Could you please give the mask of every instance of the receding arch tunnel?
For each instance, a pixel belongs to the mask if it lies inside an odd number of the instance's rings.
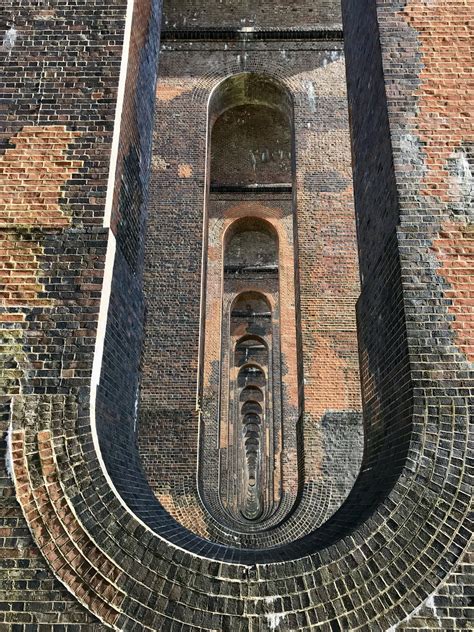
[[[293,103],[289,90],[269,77],[249,72],[226,79],[213,90],[208,113],[210,124],[210,165],[205,217],[204,283],[202,287],[201,335],[199,378],[199,415],[195,419],[199,449],[196,455],[198,474],[194,499],[196,515],[205,516],[219,559],[282,559],[323,547],[348,532],[369,515],[397,478],[386,478],[384,450],[394,451],[382,426],[367,427],[364,462],[357,483],[343,506],[317,528],[304,530],[295,538],[285,533],[285,520],[290,526],[309,501],[302,481],[304,444],[301,422],[303,408],[302,353],[298,327],[298,261],[295,173]],[[247,148],[258,136],[257,113],[274,121],[279,148],[259,152],[261,165],[257,168]],[[183,528],[175,519],[173,506],[163,501],[151,510],[148,502],[145,522],[161,532],[180,534]],[[232,170],[219,146],[227,128],[233,143],[233,161],[240,152],[246,156],[231,181]],[[237,549],[230,547],[222,532],[222,525],[241,543]],[[142,500],[127,498],[137,513],[143,514]],[[373,484],[373,473],[380,467],[377,486]],[[239,147],[239,129],[247,135]],[[143,494],[151,497],[144,481]],[[407,362],[406,355],[400,354],[400,362]],[[154,440],[163,440],[163,433]]]
[[[293,99],[290,89],[268,76],[250,72],[228,77],[214,87],[206,115],[209,121],[209,150],[208,189],[204,215],[204,273],[201,289],[201,332],[199,356],[199,406],[195,438],[199,445],[196,455],[197,489],[191,494],[197,515],[203,515],[225,559],[228,545],[220,530],[219,523],[241,540],[236,559],[244,559],[254,547],[267,560],[281,555],[291,558],[292,552],[323,545],[352,529],[356,513],[363,520],[396,480],[395,476],[384,486],[385,432],[376,424],[366,430],[365,461],[354,489],[342,507],[317,529],[302,531],[296,539],[283,535],[285,520],[291,522],[306,505],[306,501],[303,416],[303,363],[299,323],[298,286],[297,201],[294,188],[296,166]],[[169,496],[157,493],[168,516],[166,529],[173,521],[174,507],[163,500]],[[274,142],[274,148],[257,146],[263,119],[267,121],[263,143]],[[232,145],[232,153],[221,151],[226,134]],[[377,487],[372,482],[373,468],[381,467]],[[180,531],[179,520],[171,530]],[[164,513],[157,504],[156,515]],[[253,157],[248,147],[255,144]],[[323,381],[316,388],[326,388]]]
[[[298,487],[297,438],[295,413],[301,408],[298,399],[301,389],[296,389],[297,398],[288,397],[283,378],[284,364],[292,364],[293,379],[299,379],[297,368],[299,352],[297,344],[295,315],[297,311],[295,281],[296,245],[289,257],[283,255],[281,239],[288,239],[282,230],[282,220],[275,217],[275,204],[293,188],[294,172],[293,106],[289,91],[274,78],[254,73],[243,73],[227,77],[213,90],[209,104],[209,161],[206,233],[212,221],[213,228],[204,257],[206,274],[205,292],[214,298],[214,289],[220,287],[219,321],[209,322],[207,312],[212,309],[208,299],[203,317],[205,334],[202,338],[201,363],[204,373],[200,386],[203,417],[214,418],[214,424],[206,423],[200,427],[205,446],[201,447],[200,470],[201,496],[212,514],[211,495],[219,494],[218,504],[228,514],[227,527],[246,532],[241,516],[253,521],[250,530],[265,529],[269,520],[281,521],[294,504]],[[240,432],[242,415],[239,404],[251,399],[260,402],[264,409],[259,419],[261,429],[250,438]],[[274,201],[265,209],[257,208],[255,195],[259,196],[273,190]],[[292,306],[293,312],[288,319],[280,307],[282,283],[285,291],[285,300]],[[222,208],[222,202],[230,195],[237,214],[229,215]],[[294,204],[289,204],[286,221],[291,232],[294,228]],[[206,377],[206,369],[212,363],[219,376],[216,382]],[[222,267],[214,266],[211,259],[216,248],[221,251]],[[207,455],[219,436],[216,459],[210,461]],[[219,488],[215,487],[216,474],[209,471],[217,461]],[[292,463],[286,455],[287,445],[293,450]],[[250,357],[259,359],[259,367],[250,365]],[[214,351],[220,343],[220,355],[216,358]]]
[[[304,460],[302,353],[299,334],[297,217],[296,213],[293,97],[287,87],[267,75],[244,73],[226,78],[213,89],[209,104],[209,163],[205,217],[204,283],[201,287],[201,330],[199,378],[199,406],[196,462],[198,487],[193,493],[192,472],[183,490],[155,492],[162,505],[154,510],[157,515],[170,514],[165,523],[170,529],[178,497],[194,497],[196,515],[202,515],[218,543],[222,537],[220,523],[248,548],[270,550],[283,539],[291,547],[291,529],[286,537],[284,524],[305,505]],[[148,478],[161,475],[142,449]],[[169,430],[173,438],[175,419],[167,413]],[[139,411],[143,427],[145,401],[142,388],[142,400]],[[233,152],[222,151],[224,137],[229,140]],[[300,537],[310,537],[311,526],[300,532]],[[168,398],[179,383],[173,380],[168,390]],[[162,431],[152,440],[158,442],[166,438]],[[169,356],[170,368],[179,355]],[[169,371],[163,364],[162,375]],[[165,488],[173,490],[173,481]],[[179,521],[172,530],[180,530]]]

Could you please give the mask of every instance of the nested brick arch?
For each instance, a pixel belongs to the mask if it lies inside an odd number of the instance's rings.
[[[278,257],[279,237],[279,229],[278,225],[266,218],[257,212],[253,212],[252,214],[239,217],[226,226],[223,236],[223,247],[229,257],[229,249],[232,249],[232,242],[242,233],[257,232],[262,233],[267,238],[267,242],[263,245],[270,251],[266,255],[272,258],[272,254],[274,259]]]
[[[265,368],[261,366],[254,363],[247,363],[240,367],[238,375],[238,386],[242,388],[244,384],[254,385],[258,387],[264,386],[267,378]]]
[[[297,424],[301,405],[298,399],[301,392],[296,323],[298,307],[295,267],[298,263],[294,233],[296,207],[290,200],[294,179],[293,99],[287,88],[268,74],[253,72],[241,72],[226,77],[215,86],[209,98],[208,115],[208,193],[204,223],[205,238],[202,327],[200,356],[201,378],[199,387],[201,406],[199,473],[200,494],[210,513],[215,515],[216,501],[227,512],[226,527],[256,533],[259,525],[262,533],[274,524],[281,522],[297,500],[299,470],[298,465]],[[258,443],[252,440],[252,465],[257,458],[255,491],[260,499],[250,513],[240,507],[246,500],[247,480],[239,405],[250,393],[239,384],[242,368],[236,365],[234,351],[237,341],[244,336],[261,336],[268,349],[265,384],[261,396],[255,395],[263,404],[262,430]],[[258,196],[271,191],[274,198],[263,207],[258,203]],[[241,523],[240,515],[252,515],[252,525]],[[238,213],[236,217],[226,209],[229,200]]]
[[[339,144],[344,140],[338,132],[336,137],[332,131],[329,135],[323,127],[319,129],[318,124],[306,122],[313,116],[315,103],[319,103],[319,90],[323,91],[324,86],[314,79],[312,73],[305,72],[292,74],[285,71],[277,59],[272,57],[264,66],[250,55],[243,65],[230,56],[210,72],[197,77],[191,92],[192,103],[199,108],[204,108],[204,104],[208,101],[212,104],[213,98],[219,103],[219,86],[248,77],[262,78],[278,86],[277,94],[286,94],[285,103],[280,109],[294,119],[291,126],[295,144],[291,177],[287,179],[288,192],[292,187],[292,193],[288,193],[288,198],[279,210],[263,211],[253,208],[251,213],[270,219],[270,215],[279,220],[272,223],[276,226],[290,206],[292,194],[296,194],[296,208],[304,211],[298,230],[298,235],[293,234],[289,240],[288,218],[279,248],[286,248],[281,257],[292,257],[296,237],[305,243],[306,251],[311,251],[314,247],[311,231],[319,229],[310,222],[306,225],[312,227],[310,232],[305,227],[306,219],[312,212],[311,194],[305,188],[309,186],[308,161],[309,157],[313,162],[311,169],[323,169],[317,163],[324,163],[325,167],[331,162],[317,146],[309,153],[307,135],[311,132],[315,138],[325,138],[330,142]],[[300,404],[295,404],[295,414],[302,420],[298,424],[298,435],[308,447],[308,457],[305,461],[296,458],[297,450],[296,446],[290,457],[293,471],[298,468],[304,471],[299,480],[317,479],[323,468],[321,461],[322,447],[320,438],[314,436],[313,427],[318,426],[322,408],[336,409],[340,404],[341,388],[336,387],[328,390],[334,394],[326,396],[326,390],[313,385],[304,395],[302,375],[304,371],[325,373],[324,352],[320,351],[325,341],[314,335],[314,329],[307,324],[305,335],[308,346],[319,350],[315,353],[309,350],[304,357],[305,367],[301,366],[295,371],[299,376],[292,374],[291,383],[300,385],[300,391],[297,398],[300,403],[306,397],[306,422],[297,410]],[[324,309],[318,306],[319,299],[310,295],[309,285],[314,282],[314,272],[311,268],[313,256],[309,255],[306,265],[299,273],[303,272],[306,323],[315,318],[319,318]],[[339,213],[339,204],[346,198],[350,198],[350,194],[341,194],[341,201],[335,196],[331,199],[327,217],[331,222],[331,212],[336,218]],[[357,410],[359,404],[357,398],[349,395],[346,408]],[[309,100],[308,86],[314,86],[316,99],[314,103]],[[336,382],[344,379],[344,368],[339,375],[328,380]],[[358,393],[358,379],[353,379],[352,393]],[[339,359],[329,358],[328,366],[338,365]],[[242,211],[236,206],[228,214],[234,213],[238,216]],[[341,340],[348,339],[351,334],[346,333],[341,335]],[[354,479],[359,465],[354,464]],[[341,503],[334,501],[334,511]],[[297,490],[299,482],[295,481],[293,489]],[[214,199],[218,193],[211,190]],[[214,234],[216,229],[214,224],[211,232]],[[301,492],[306,495],[309,487]],[[290,501],[287,511],[294,504]],[[327,98],[322,95],[321,104]],[[352,352],[356,358],[355,346]],[[331,340],[330,347],[335,343]]]
[[[361,475],[346,503],[323,526],[301,540],[290,516],[288,528],[294,539],[279,546],[250,550],[216,544],[181,527],[158,505],[141,470],[133,445],[114,444],[112,432],[101,415],[108,407],[89,406],[88,390],[72,390],[68,395],[26,394],[14,398],[10,452],[19,502],[36,541],[54,573],[87,609],[116,630],[253,630],[257,629],[322,630],[355,630],[386,629],[399,624],[433,592],[461,554],[469,536],[466,456],[470,439],[468,400],[460,382],[449,383],[454,395],[438,377],[421,378],[415,353],[428,315],[434,313],[450,329],[448,304],[430,303],[421,288],[409,282],[411,273],[419,277],[432,272],[429,253],[419,257],[419,238],[423,222],[407,231],[396,222],[377,234],[384,255],[375,260],[363,245],[372,230],[366,223],[360,226],[361,251],[366,267],[365,283],[358,309],[367,412],[366,448]],[[347,1],[346,36],[359,50],[361,37],[350,29],[358,26],[369,43],[376,32],[375,7],[367,6],[368,23],[365,30],[356,19],[361,6],[352,14]],[[110,271],[114,282],[103,290],[116,306],[118,286],[131,284],[118,254]],[[380,177],[380,170],[359,164],[355,190],[364,191],[364,177]],[[107,405],[112,395],[120,399],[105,375],[97,398]],[[352,111],[360,113],[364,106],[355,99]],[[355,130],[355,161],[360,150]],[[451,357],[462,355],[452,346]],[[376,107],[384,112],[384,98]],[[374,81],[382,85],[381,74]],[[357,55],[349,45],[349,55]]]
[[[262,413],[263,411],[261,406],[258,401],[254,400],[247,400],[243,405],[241,410],[242,414],[252,413],[257,414],[257,415]]]
[[[260,403],[264,401],[264,395],[262,390],[256,386],[248,386],[241,390],[240,397],[240,401],[245,402],[251,399],[256,401]]]
[[[278,60],[270,58],[266,60],[264,65],[250,57],[245,60],[245,64],[241,63],[234,57],[224,60],[223,64],[206,72],[204,72],[197,78],[196,83],[193,87],[191,96],[192,102],[198,105],[207,104],[210,98],[221,83],[230,77],[236,77],[251,74],[269,80],[277,89],[277,93],[287,93],[284,111],[288,114],[293,110],[305,104],[306,95],[303,83],[299,78],[287,75]]]

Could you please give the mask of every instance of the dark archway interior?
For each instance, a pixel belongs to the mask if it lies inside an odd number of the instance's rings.
[[[292,153],[291,131],[286,114],[277,108],[251,103],[231,107],[219,116],[213,127],[211,154],[211,186],[222,185],[236,186],[241,185],[271,185],[277,183],[291,183],[292,177],[291,157]]]

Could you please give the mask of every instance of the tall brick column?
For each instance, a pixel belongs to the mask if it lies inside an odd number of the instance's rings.
[[[96,404],[93,385],[99,381],[101,369],[99,358],[103,354],[106,377],[102,379],[99,392],[107,391],[108,403],[105,408],[97,398],[97,410],[104,425],[113,424],[113,433],[127,441],[132,434],[143,307],[139,279],[151,134],[150,130],[159,39],[160,2],[120,2],[52,2],[43,3],[26,2],[20,7],[5,8],[1,50],[3,103],[0,154],[0,194],[1,310],[0,382],[2,432],[6,432],[14,407],[36,412],[38,425],[33,429],[31,414],[21,420],[17,428],[29,427],[33,433],[57,419],[57,441],[64,442],[64,462],[71,462],[72,454],[66,447],[68,433],[81,434],[81,420],[90,419],[90,403]],[[7,476],[2,479],[3,501],[1,511],[3,598],[0,627],[13,630],[44,624],[63,626],[77,624],[82,629],[98,629],[98,624],[54,578],[42,556],[47,557],[55,575],[63,582],[74,576],[67,567],[59,569],[49,554],[61,532],[45,503],[38,505],[39,520],[30,526],[37,542],[34,546],[11,490],[12,464],[7,457]],[[82,589],[75,595],[90,607],[96,602]],[[106,323],[112,324],[104,342],[103,333]],[[26,501],[17,487],[27,519]],[[110,286],[113,292],[109,312],[108,301]],[[132,364],[124,370],[125,356]],[[7,436],[11,446],[12,428]],[[125,287],[123,277],[132,282]]]

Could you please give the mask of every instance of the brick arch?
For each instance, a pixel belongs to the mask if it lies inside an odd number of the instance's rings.
[[[295,108],[302,105],[305,100],[305,95],[302,82],[295,78],[288,77],[282,69],[281,65],[269,59],[264,69],[256,62],[249,58],[244,68],[236,61],[228,63],[223,67],[204,73],[198,80],[193,88],[191,100],[197,105],[207,104],[212,94],[218,85],[230,77],[240,75],[244,73],[250,73],[261,74],[269,77],[280,84],[288,93],[294,104]]]
[[[396,625],[428,596],[451,569],[452,560],[458,559],[469,536],[467,484],[468,471],[460,472],[457,455],[466,455],[469,438],[469,415],[465,399],[452,397],[441,384],[427,396],[419,387],[411,389],[410,431],[402,461],[392,482],[374,504],[363,492],[379,482],[373,470],[360,479],[356,491],[332,520],[305,540],[276,549],[270,557],[244,553],[227,560],[226,547],[212,545],[169,523],[165,513],[151,516],[124,503],[105,470],[94,445],[90,414],[83,392],[68,396],[26,395],[15,397],[10,451],[18,497],[31,531],[54,573],[80,601],[102,621],[117,630],[140,629],[230,630],[250,628],[250,620],[264,629],[276,620],[289,629],[384,629]],[[143,506],[154,500],[143,485],[140,471],[134,471]],[[380,465],[386,469],[395,446],[392,442]],[[359,525],[352,519],[361,503],[366,503]],[[401,296],[421,300],[401,287]],[[419,272],[425,272],[428,266],[422,261]]]
[[[307,389],[305,397],[306,408],[301,423],[302,429],[299,433],[308,449],[309,457],[305,460],[304,477],[313,481],[302,493],[309,494],[308,498],[315,498],[313,490],[321,485],[320,475],[323,469],[321,443],[323,439],[313,432],[314,427],[320,428],[321,419],[327,411],[338,410],[344,406],[349,409],[356,409],[361,405],[355,393],[357,386],[344,392],[344,405],[342,402],[340,382],[346,380],[348,371],[347,360],[334,349],[334,340],[315,334],[312,328],[308,327],[306,337],[310,349],[305,356],[309,372],[318,374],[319,381],[327,378],[328,388],[324,389],[317,386]],[[290,75],[276,59],[270,59],[264,67],[250,55],[244,68],[235,59],[224,63],[214,70],[199,77],[193,86],[192,100],[202,116],[205,109],[209,110],[213,94],[220,84],[235,75],[246,73],[262,73],[280,84],[290,94],[295,114],[295,132],[296,144],[294,153],[296,164],[295,181],[294,185],[297,192],[297,205],[298,211],[304,208],[306,213],[310,214],[310,195],[304,190],[303,173],[310,169],[318,170],[320,158],[310,157],[307,136],[307,121],[314,103],[308,103],[308,86],[311,82],[311,73]],[[345,141],[339,132],[332,135],[321,129],[321,137],[327,136],[327,141],[335,144],[333,154],[337,155],[336,147]],[[325,311],[318,301],[309,299],[308,311],[311,311],[311,318],[318,318],[318,312]],[[340,210],[340,201],[334,202],[334,198],[327,201],[337,214]],[[315,82],[315,99],[318,100],[322,87],[320,79]],[[351,198],[350,187],[346,187],[345,198]],[[307,245],[308,249],[312,248],[312,239],[308,236]],[[302,168],[305,163],[312,163],[309,169]],[[334,500],[334,510],[341,504]],[[323,347],[328,347],[328,354],[321,351]],[[329,495],[331,483],[327,481]],[[315,508],[314,515],[319,514],[319,510]],[[300,237],[306,232],[301,230]],[[354,467],[358,470],[359,462]],[[313,282],[313,278],[305,280]],[[334,62],[330,59],[329,66]]]
[[[236,219],[227,225],[224,231],[223,242],[224,247],[227,247],[234,236],[240,232],[253,230],[257,231],[261,230],[270,234],[274,238],[277,245],[279,241],[279,233],[281,230],[278,226],[267,219],[255,213],[255,214],[243,216]]]

